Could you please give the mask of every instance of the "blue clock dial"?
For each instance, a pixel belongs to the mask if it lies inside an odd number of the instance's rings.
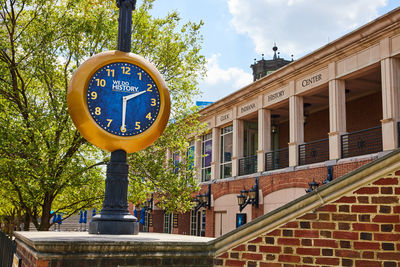
[[[87,106],[92,117],[97,124],[103,129],[112,134],[120,136],[134,136],[144,132],[153,125],[160,111],[160,93],[156,84],[150,75],[140,67],[130,63],[122,62],[115,62],[104,66],[97,70],[91,78],[88,85],[86,94]]]

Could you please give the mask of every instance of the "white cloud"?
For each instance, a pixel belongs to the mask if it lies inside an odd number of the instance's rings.
[[[207,59],[207,75],[203,82],[200,83],[200,87],[203,93],[203,100],[215,101],[251,83],[253,79],[252,74],[248,73],[243,70],[239,68],[234,67],[230,67],[226,69],[221,68],[218,61],[220,54],[215,54]]]
[[[205,83],[212,85],[216,85],[220,83],[230,83],[234,88],[238,89],[252,82],[252,75],[248,73],[241,69],[235,67],[231,67],[227,69],[222,69],[219,65],[218,60],[219,55],[213,54],[207,61],[207,76],[205,79]]]
[[[233,17],[231,22],[238,33],[245,34],[249,36],[253,41],[255,45],[255,51],[260,54],[265,53],[272,54],[272,46],[275,41],[281,52],[287,55],[293,54],[297,58],[320,47],[354,29],[364,24],[378,16],[378,8],[385,6],[387,1],[383,0],[280,0],[226,0],[228,4],[229,10]]]

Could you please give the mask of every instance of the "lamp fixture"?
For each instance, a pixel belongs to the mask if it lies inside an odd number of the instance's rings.
[[[153,194],[152,192],[150,200],[146,200],[144,204],[144,207],[145,211],[153,211]]]
[[[308,183],[310,187],[307,189],[306,188],[306,193],[309,193],[315,190],[320,184],[313,179],[313,181],[309,183]]]
[[[326,184],[332,181],[333,179],[333,168],[332,166],[328,166],[327,169],[327,177],[325,181],[323,181],[323,184]]]
[[[208,192],[204,194],[199,194],[194,200],[195,204],[196,202],[197,204],[195,208],[195,210],[196,214],[198,210],[203,207],[206,208],[210,209],[211,207],[211,184],[209,184],[208,188]]]
[[[271,114],[271,131],[273,134],[277,133],[278,129],[278,125],[279,121],[277,120],[281,117],[280,116],[279,114]]]
[[[250,204],[257,207],[258,209],[259,200],[258,202],[259,194],[259,179],[257,176],[255,180],[255,185],[249,190],[244,190],[246,189],[241,190],[239,195],[237,195],[238,203],[240,209],[240,213],[248,204]]]

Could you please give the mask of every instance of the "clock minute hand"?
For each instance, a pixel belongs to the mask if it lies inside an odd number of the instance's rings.
[[[126,112],[126,106],[127,100],[125,96],[124,96],[122,100],[123,100],[122,107],[122,119],[121,132],[124,128],[125,130],[125,126]]]
[[[142,94],[146,92],[146,90],[143,91],[129,95],[124,97],[126,100],[129,100]]]

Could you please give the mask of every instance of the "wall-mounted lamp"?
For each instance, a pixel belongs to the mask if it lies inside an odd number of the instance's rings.
[[[271,126],[271,131],[274,135],[277,131],[277,127],[278,129],[277,125],[273,124]]]
[[[198,210],[203,207],[206,208],[210,209],[211,207],[211,184],[209,184],[208,191],[206,194],[201,194],[197,195],[196,199],[194,199],[194,202],[198,203],[197,204],[195,208],[195,210],[196,214]]]
[[[258,201],[259,195],[259,178],[257,177],[255,181],[255,185],[249,190],[244,190],[246,189],[241,190],[240,195],[237,196],[238,200],[238,204],[240,208],[240,212],[248,205],[246,204],[250,204],[254,206],[254,204],[257,208],[259,203]]]
[[[315,182],[314,178],[313,181],[309,183],[308,183],[310,187],[304,191],[306,191],[306,193],[309,193],[315,190],[320,184],[316,182]]]
[[[327,166],[327,177],[325,181],[323,181],[323,184],[326,184],[333,180],[333,167],[331,166]]]
[[[271,114],[271,131],[273,134],[277,133],[278,129],[278,120],[280,117],[280,115],[278,114]]]
[[[150,200],[146,200],[144,204],[144,209],[147,211],[153,211],[153,194],[152,192]]]

